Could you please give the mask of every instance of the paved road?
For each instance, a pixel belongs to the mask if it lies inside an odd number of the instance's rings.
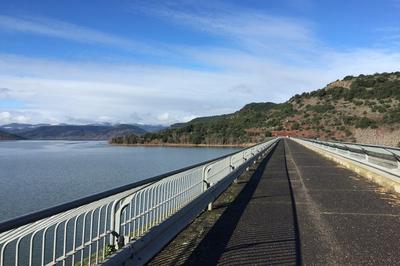
[[[381,188],[352,172],[347,170],[292,141],[286,141],[285,147],[289,173],[295,197],[300,231],[302,259],[304,264],[309,265],[400,265],[400,197],[393,193],[385,193]]]
[[[379,187],[350,171],[290,140],[284,140],[279,143],[270,158],[265,159],[234,201],[224,212],[217,222],[206,235],[190,256],[190,265],[301,265],[400,265],[400,197],[395,194],[385,192]]]

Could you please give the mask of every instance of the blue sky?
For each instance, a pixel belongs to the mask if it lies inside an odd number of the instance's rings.
[[[264,101],[283,102],[296,93],[318,89],[330,82],[348,75],[400,71],[400,0],[370,1],[342,1],[291,0],[271,1],[93,1],[34,1],[2,0],[0,4],[0,124],[15,122],[40,123],[91,123],[95,122],[168,124],[188,120],[198,116],[213,115],[235,111],[247,103]]]

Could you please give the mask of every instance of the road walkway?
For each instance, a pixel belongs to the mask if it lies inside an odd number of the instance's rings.
[[[224,211],[217,221],[193,249],[190,254],[184,254],[187,258],[182,264],[199,265],[342,265],[400,265],[400,197],[396,194],[388,192],[363,178],[293,141],[285,139],[278,144],[271,156],[262,162],[235,199]],[[170,264],[160,255],[154,259],[165,264]],[[179,256],[183,254],[174,254],[168,251],[168,257]]]

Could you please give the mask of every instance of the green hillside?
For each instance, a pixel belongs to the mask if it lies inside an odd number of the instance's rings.
[[[292,135],[334,140],[353,141],[391,145],[397,145],[400,141],[400,72],[369,75],[361,75],[357,77],[348,76],[343,79],[331,83],[322,89],[294,96],[286,102],[281,104],[267,103],[250,103],[235,113],[217,116],[197,118],[187,123],[176,124],[167,129],[155,134],[146,134],[140,137],[133,135],[128,135],[112,139],[112,143],[121,144],[162,144],[166,143],[187,144],[240,144],[257,142],[271,135]]]
[[[182,123],[173,125],[169,128],[158,133],[152,134],[145,134],[141,137],[133,135],[128,135],[111,139],[113,144],[161,144],[165,143],[176,144],[203,144],[212,145],[235,144],[240,144],[262,140],[266,137],[271,135],[269,131],[263,130],[262,134],[252,134],[252,128],[256,128],[263,123],[270,110],[274,108],[279,108],[280,105],[272,103],[252,103],[245,106],[240,110],[234,113],[225,115],[197,118],[187,123]]]

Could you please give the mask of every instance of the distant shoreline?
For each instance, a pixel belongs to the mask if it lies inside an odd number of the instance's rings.
[[[144,144],[123,144],[109,143],[109,145],[117,146],[136,147],[141,147],[139,146],[146,147],[193,147],[214,148],[243,148],[248,147],[253,145],[255,145],[251,143],[241,144],[186,144],[172,143],[152,144],[148,143]]]

